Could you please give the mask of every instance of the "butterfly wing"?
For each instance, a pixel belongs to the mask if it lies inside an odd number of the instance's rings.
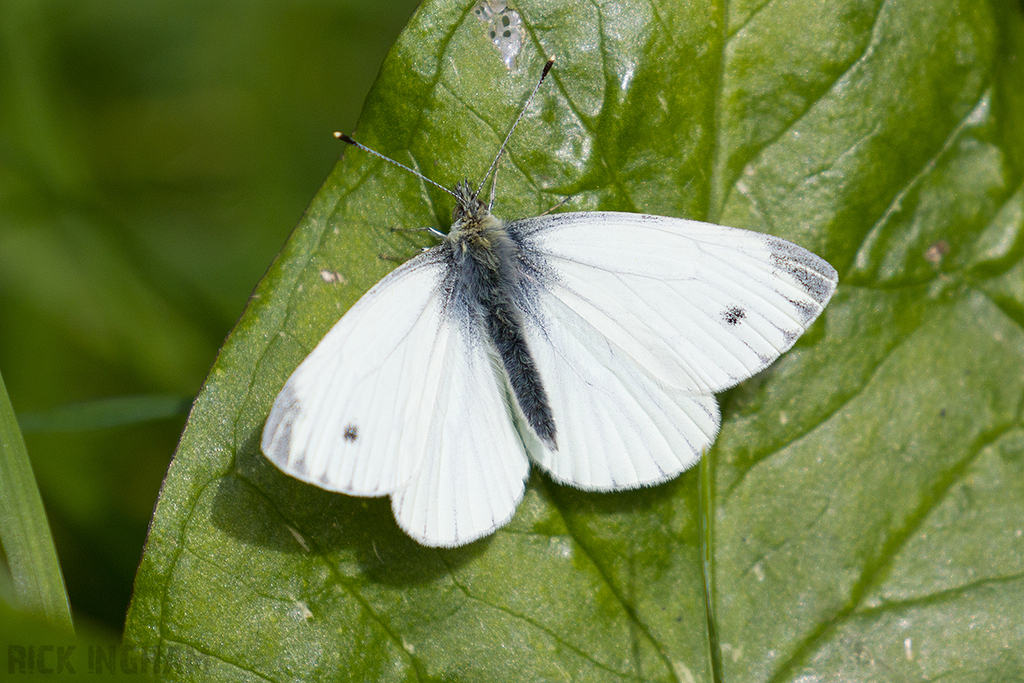
[[[619,490],[666,482],[694,464],[717,433],[720,415],[713,395],[689,395],[665,386],[637,364],[625,353],[608,342],[598,330],[547,290],[536,299],[543,310],[543,324],[533,317],[526,322],[527,340],[545,389],[556,429],[557,449],[553,449],[521,427],[532,459],[560,482],[588,490]]]
[[[713,395],[764,369],[793,344],[819,314],[835,290],[837,272],[821,258],[789,242],[759,233],[681,219],[607,212],[563,214],[514,222],[507,229],[523,246],[527,336],[550,399],[559,434],[557,451],[530,442],[531,455],[558,480],[587,489],[610,490],[653,484],[670,479],[697,461],[718,431],[718,410]]]
[[[261,446],[267,457],[285,473],[324,489],[362,496],[392,495],[394,513],[402,528],[424,545],[457,545],[490,532],[509,519],[522,495],[528,463],[520,440],[509,419],[508,408],[485,343],[450,300],[445,284],[449,266],[442,249],[434,249],[404,264],[375,285],[335,325],[293,373],[278,396],[265,425]]]
[[[263,431],[261,447],[268,458],[287,474],[328,490],[363,496],[387,495],[408,481],[419,467],[431,427],[429,410],[443,380],[443,356],[425,352],[434,347],[444,349],[449,342],[449,330],[443,323],[440,283],[444,270],[444,263],[425,254],[404,264],[375,285],[341,318],[292,374],[274,403]]]
[[[490,349],[478,327],[456,323],[452,332],[457,342],[449,344],[444,365],[446,377],[433,408],[434,420],[421,466],[408,483],[392,495],[392,508],[399,525],[413,538],[424,545],[450,547],[463,545],[491,533],[510,520],[524,493],[530,462],[512,420],[504,382]]]

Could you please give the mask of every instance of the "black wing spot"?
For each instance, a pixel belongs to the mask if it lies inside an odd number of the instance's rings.
[[[344,437],[345,441],[351,442],[355,442],[358,438],[358,430],[357,426],[353,424],[350,424],[346,426],[344,433]]]
[[[746,318],[746,312],[741,306],[734,305],[724,310],[722,316],[725,323],[731,326],[736,326],[740,324],[740,322]]]

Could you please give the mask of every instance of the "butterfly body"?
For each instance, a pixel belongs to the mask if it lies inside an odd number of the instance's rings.
[[[458,203],[453,215],[454,221],[446,240],[452,256],[450,281],[456,282],[453,299],[453,315],[482,331],[509,385],[516,404],[530,429],[552,449],[556,448],[556,428],[543,384],[523,332],[523,310],[530,298],[530,288],[535,285],[523,267],[524,246],[509,233],[504,222],[491,214],[489,209],[473,194],[467,181],[457,185],[455,192]]]

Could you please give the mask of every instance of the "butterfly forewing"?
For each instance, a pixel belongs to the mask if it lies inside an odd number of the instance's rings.
[[[330,331],[291,376],[275,402],[263,432],[262,451],[287,474],[329,490],[358,495],[385,495],[406,484],[418,469],[426,452],[435,416],[438,390],[449,370],[444,363],[453,332],[444,319],[442,279],[447,266],[432,254],[423,254],[393,272],[368,291]]]
[[[823,260],[792,243],[759,233],[681,219],[610,212],[590,212],[557,215],[512,222],[509,231],[520,234],[528,253],[537,254],[541,285],[573,309],[612,345],[616,346],[663,384],[695,394],[711,394],[727,388],[765,368],[794,343],[821,311],[836,287],[836,272]]]

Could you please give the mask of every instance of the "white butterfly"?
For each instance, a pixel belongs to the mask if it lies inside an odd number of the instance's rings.
[[[522,497],[531,460],[558,482],[591,491],[616,491],[663,483],[695,464],[717,434],[720,418],[714,395],[761,371],[792,346],[827,304],[837,285],[837,272],[823,259],[787,241],[760,233],[677,218],[613,212],[566,213],[502,222],[464,181],[452,193],[457,201],[451,228],[441,243],[400,266],[369,290],[341,319],[294,372],[275,401],[263,431],[262,451],[283,472],[324,489],[359,496],[390,496],[396,521],[413,539],[427,546],[459,546],[491,533],[509,521]]]

